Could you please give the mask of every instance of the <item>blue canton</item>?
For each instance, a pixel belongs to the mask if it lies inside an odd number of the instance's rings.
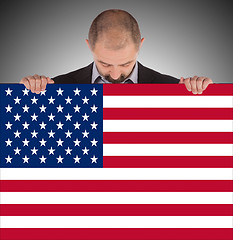
[[[103,89],[102,85],[81,84],[83,85],[71,84],[47,85],[46,90],[38,95],[33,93],[20,84],[0,84],[0,128],[1,132],[0,139],[0,166],[12,168],[19,167],[27,168],[70,167],[103,167]]]

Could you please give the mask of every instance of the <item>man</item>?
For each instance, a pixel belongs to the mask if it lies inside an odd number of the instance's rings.
[[[32,76],[24,77],[20,82],[33,92],[39,94],[40,92],[45,90],[47,84],[60,83],[96,84],[109,83],[150,83],[184,83],[188,91],[191,91],[195,94],[201,94],[206,89],[209,84],[213,83],[211,79],[204,77],[198,77],[196,76],[184,79],[182,76],[180,80],[170,76],[161,74],[151,69],[145,67],[137,61],[137,57],[144,40],[141,36],[139,27],[137,22],[132,15],[125,11],[112,9],[113,10],[107,10],[98,15],[93,21],[89,31],[88,38],[86,42],[93,55],[94,62],[83,68],[64,75],[58,76],[52,79],[48,77],[36,75]]]

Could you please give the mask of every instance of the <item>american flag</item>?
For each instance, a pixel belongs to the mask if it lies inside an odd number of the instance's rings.
[[[132,84],[120,84],[90,85],[66,84],[48,85],[45,91],[37,95],[30,92],[23,85],[13,84],[0,84],[0,119],[1,213],[0,240],[78,240],[119,240],[123,239],[144,240],[154,239],[165,240],[232,240],[232,218],[233,214],[232,197],[233,184],[232,179],[233,133],[233,84],[213,84],[201,95],[194,95],[186,90],[184,85]]]

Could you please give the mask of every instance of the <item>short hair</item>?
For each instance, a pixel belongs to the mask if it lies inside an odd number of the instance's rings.
[[[109,9],[99,14],[93,21],[90,27],[88,35],[90,47],[93,49],[95,48],[95,45],[101,35],[102,34],[115,29],[119,29],[122,34],[125,33],[129,36],[130,36],[132,40],[135,44],[137,48],[139,48],[141,40],[141,35],[140,30],[138,24],[136,20],[132,15],[127,12],[123,10],[117,9]]]

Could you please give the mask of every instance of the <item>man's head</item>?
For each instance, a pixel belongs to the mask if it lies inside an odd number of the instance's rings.
[[[110,81],[115,82],[120,82],[127,78],[131,73],[136,62],[139,50],[144,40],[141,36],[137,21],[127,11],[111,9],[113,10],[107,10],[98,15],[94,20],[91,25],[88,36],[89,39],[86,41],[89,47],[92,52],[98,70],[100,74]]]

